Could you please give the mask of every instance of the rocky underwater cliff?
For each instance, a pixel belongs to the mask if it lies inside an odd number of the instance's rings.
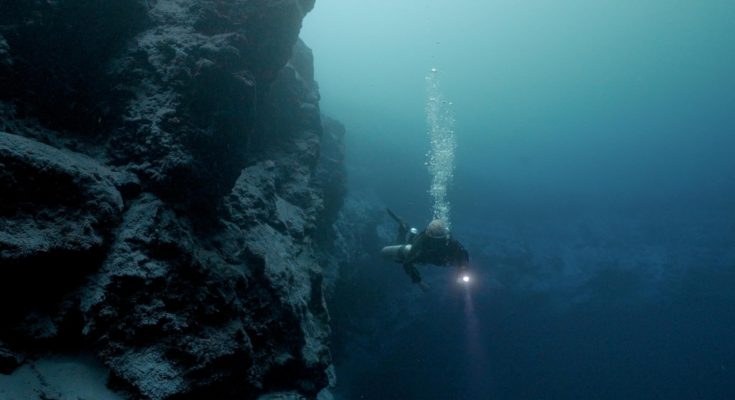
[[[0,15],[0,398],[77,399],[277,399],[331,398],[327,387],[335,382],[328,340],[330,331],[325,299],[326,277],[337,262],[328,255],[337,234],[333,228],[346,189],[341,124],[320,115],[318,90],[314,77],[311,51],[297,38],[303,17],[314,7],[314,0],[127,0],[105,1],[60,0],[1,0]]]

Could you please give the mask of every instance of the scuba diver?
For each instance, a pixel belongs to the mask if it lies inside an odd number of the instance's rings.
[[[422,279],[415,264],[430,264],[448,267],[457,267],[459,271],[459,280],[463,283],[469,283],[470,279],[468,272],[469,264],[469,254],[457,240],[452,239],[446,225],[442,220],[436,219],[432,220],[424,231],[420,232],[415,228],[411,228],[389,209],[387,209],[388,214],[398,223],[398,231],[396,240],[399,244],[384,247],[381,252],[384,258],[394,261],[403,265],[405,271],[414,283],[419,285],[422,290],[428,290],[429,286]]]

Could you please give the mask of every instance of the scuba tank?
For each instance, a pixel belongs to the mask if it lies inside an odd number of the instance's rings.
[[[408,258],[408,254],[409,255],[412,248],[412,244],[403,244],[399,245],[386,246],[382,249],[381,254],[384,259],[401,263]],[[419,232],[416,228],[412,228],[406,233],[405,240],[406,243],[411,243],[415,239]]]
[[[384,259],[400,263],[407,259],[410,253],[412,246],[411,244],[419,233],[416,228],[411,228],[399,217],[389,209],[386,210],[389,216],[397,222],[399,226],[398,235],[396,241],[405,244],[401,244],[383,247],[381,254]]]
[[[408,244],[402,245],[395,245],[383,247],[381,254],[383,257],[385,259],[400,263],[407,258],[411,251],[412,245]]]

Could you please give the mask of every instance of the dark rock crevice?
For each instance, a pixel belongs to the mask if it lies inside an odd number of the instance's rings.
[[[134,34],[140,31],[148,21],[143,3],[135,0],[93,2],[77,1],[2,1],[0,23],[13,68],[0,73],[0,98],[12,101],[17,107],[20,118],[32,116],[41,119],[50,129],[63,130],[70,134],[88,135],[103,132],[106,121],[112,117],[109,89],[113,82],[106,75],[106,65]]]

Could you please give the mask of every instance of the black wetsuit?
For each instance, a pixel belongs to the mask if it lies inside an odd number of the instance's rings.
[[[403,262],[404,269],[414,283],[418,283],[422,281],[421,277],[415,264],[429,264],[448,267],[467,267],[469,262],[469,257],[468,253],[460,243],[450,237],[440,238],[436,238],[430,237],[425,231],[418,234],[411,242],[411,249],[407,257]]]

